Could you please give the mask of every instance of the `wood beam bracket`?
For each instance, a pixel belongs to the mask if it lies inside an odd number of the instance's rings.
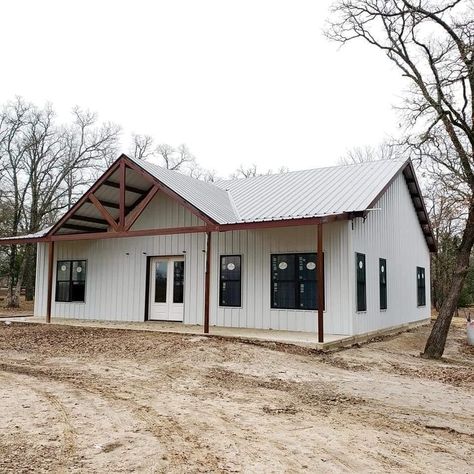
[[[88,197],[89,197],[89,199],[99,211],[100,213],[108,223],[113,229],[114,231],[118,231],[119,227],[116,221],[115,220],[93,193],[90,193]]]
[[[146,207],[157,193],[160,189],[158,185],[154,185],[149,191],[145,197],[133,210],[126,218],[124,228],[125,232],[129,230],[143,212]]]

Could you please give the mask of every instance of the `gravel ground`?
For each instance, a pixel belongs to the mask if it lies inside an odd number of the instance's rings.
[[[349,350],[322,354],[309,349],[276,343],[245,343],[235,340],[128,330],[0,322],[0,472],[172,472],[451,472],[462,473],[473,472],[474,424],[474,349],[464,344],[464,324],[460,321],[452,328],[445,360],[437,362],[423,360],[418,356],[430,329],[425,327]]]

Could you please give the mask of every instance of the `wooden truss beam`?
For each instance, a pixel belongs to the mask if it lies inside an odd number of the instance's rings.
[[[216,226],[217,222],[208,216],[198,209],[188,201],[165,185],[161,182],[132,161],[124,156],[123,160],[124,159],[127,166],[142,176],[146,179],[151,183],[159,186],[161,191],[170,197],[178,202],[186,208],[192,213],[202,220],[207,224],[211,226]]]
[[[103,204],[96,197],[92,192],[89,196],[90,201],[92,202],[104,218],[109,224],[113,229],[114,231],[118,231],[119,227],[117,223],[111,215],[105,208]]]
[[[127,231],[129,230],[143,212],[146,207],[153,198],[159,190],[159,186],[155,185],[150,190],[143,200],[139,203],[127,217],[125,223],[124,230]]]
[[[92,194],[118,169],[121,159],[119,158],[96,182],[79,200],[53,227],[48,234],[53,236],[57,230],[68,220],[69,220],[74,213],[85,203],[89,200],[89,196]]]
[[[130,231],[101,232],[72,234],[58,234],[41,239],[37,239],[34,241],[69,241],[92,240],[99,240],[117,238],[128,238],[148,236],[168,235],[190,233],[200,233],[209,231],[209,227],[205,226],[192,226],[188,227],[164,228],[149,229]]]
[[[125,188],[127,192],[129,192],[137,194],[146,194],[148,190],[144,189],[138,188],[128,185],[126,185]],[[116,189],[120,189],[120,183],[117,183],[113,181],[107,180],[103,183],[106,186],[111,187]]]

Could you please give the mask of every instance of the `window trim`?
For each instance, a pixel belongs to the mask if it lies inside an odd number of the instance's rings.
[[[87,288],[88,260],[84,258],[76,258],[74,259],[62,259],[56,261],[55,287],[55,303],[62,303],[85,304],[86,302]],[[72,280],[73,262],[85,262],[85,266],[86,274],[84,281],[84,299],[75,301],[73,300],[58,300],[58,283],[63,282],[69,282],[70,286],[69,293],[72,294],[71,289],[73,278]],[[58,280],[58,268],[60,263],[70,263],[69,280]]]
[[[417,298],[417,307],[426,307],[426,272],[425,267],[417,266],[416,268]],[[421,287],[419,283],[419,282],[423,281],[423,301],[420,305],[419,292]],[[419,275],[423,275],[423,278],[418,278]]]
[[[242,280],[243,279],[242,270],[242,260],[243,262],[242,254],[221,254],[219,257],[219,290],[218,299],[219,307],[224,308],[243,308]],[[240,280],[232,280],[240,282],[240,305],[222,304],[222,282],[226,280],[222,280],[222,263],[223,259],[228,257],[238,257],[240,261]]]
[[[311,312],[318,311],[317,298],[316,301],[316,308],[314,309],[301,308],[281,307],[273,307],[273,287],[272,264],[273,256],[290,255],[296,256],[304,254],[314,254],[316,258],[315,260],[317,266],[317,251],[312,250],[310,251],[289,251],[275,252],[270,254],[270,311],[290,311],[307,312]],[[325,267],[325,252],[323,252],[323,257],[322,259],[323,265],[323,312],[327,311],[326,310],[326,302]],[[316,265],[316,276],[315,283],[317,286],[318,271]],[[296,259],[295,264],[296,266]]]
[[[356,286],[355,290],[356,300],[356,313],[366,313],[367,311],[367,261],[366,254],[359,252],[355,252],[355,278]],[[364,309],[359,309],[358,290],[359,281],[358,272],[358,268],[359,256],[363,256],[364,260],[364,304]]]
[[[379,307],[380,311],[386,311],[388,308],[388,292],[387,269],[387,259],[385,258],[379,258]],[[382,265],[384,266],[385,282],[383,285],[381,277],[382,275],[381,269]],[[385,306],[382,305],[382,287],[384,287],[385,299]]]

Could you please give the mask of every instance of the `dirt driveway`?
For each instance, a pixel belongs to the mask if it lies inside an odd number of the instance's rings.
[[[463,332],[459,327],[452,331],[445,362],[428,362],[417,357],[429,328],[423,328],[361,347],[329,354],[318,354],[306,349],[276,344],[258,345],[223,339],[125,330],[0,322],[0,472],[306,472],[450,472],[465,473],[474,471],[474,351],[463,344]]]

